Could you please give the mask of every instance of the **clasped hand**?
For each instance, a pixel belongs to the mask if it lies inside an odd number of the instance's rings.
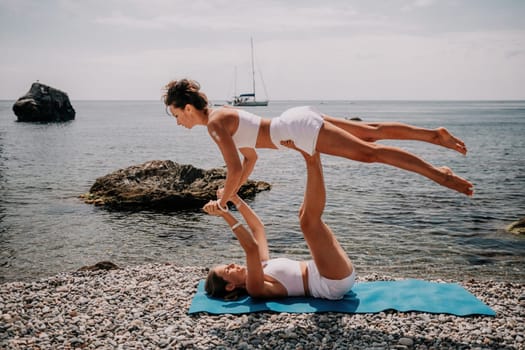
[[[203,210],[207,213],[211,215],[217,216],[221,216],[224,215],[224,211],[220,209],[219,204],[219,202],[223,196],[224,190],[224,188],[219,188],[216,193],[217,197],[217,200],[211,200],[206,204],[204,205]],[[240,200],[240,198],[236,194],[234,198]],[[236,201],[234,199],[234,203],[237,205]]]
[[[219,208],[219,203],[218,203],[222,197],[224,190],[223,188],[219,188],[216,192],[217,198],[217,200],[211,200],[206,204],[204,205],[203,210],[207,213],[211,215],[217,216],[221,216],[224,212]]]
[[[203,210],[208,214],[216,216],[221,216],[225,213],[219,208],[219,203],[218,205],[219,200],[211,200],[206,204],[204,205]]]

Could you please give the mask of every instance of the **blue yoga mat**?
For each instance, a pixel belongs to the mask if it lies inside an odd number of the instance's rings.
[[[485,304],[458,284],[454,283],[439,283],[413,279],[393,281],[360,282],[355,284],[353,288],[342,300],[334,301],[303,297],[295,297],[267,300],[256,299],[246,296],[234,301],[226,301],[208,296],[204,290],[204,281],[200,281],[197,290],[189,310],[190,314],[202,312],[213,314],[239,314],[266,311],[276,312],[299,313],[335,312],[348,313],[376,313],[391,309],[403,312],[414,311],[450,314],[459,316],[476,315],[496,316],[495,312]]]

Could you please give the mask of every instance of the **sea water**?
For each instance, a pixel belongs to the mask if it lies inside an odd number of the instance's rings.
[[[466,142],[469,151],[467,156],[436,145],[411,141],[379,141],[384,144],[401,147],[438,166],[448,166],[459,175],[475,183],[475,196],[470,198],[443,187],[419,175],[381,164],[367,164],[329,156],[322,156],[327,192],[327,201],[324,219],[334,232],[361,274],[376,273],[402,277],[458,279],[474,278],[525,282],[525,237],[518,237],[504,231],[505,226],[525,216],[525,101],[272,101],[268,107],[251,108],[254,113],[270,118],[293,106],[311,104],[326,114],[347,118],[359,116],[364,121],[397,121],[427,128],[443,126]],[[0,101],[0,282],[35,279],[106,260],[122,265],[162,262],[202,266],[243,261],[243,253],[227,226],[220,218],[209,216],[200,211],[161,213],[151,211],[121,212],[85,204],[77,197],[88,190],[97,178],[119,169],[156,159],[168,159],[202,168],[220,167],[224,165],[220,152],[203,127],[187,130],[166,114],[160,101],[71,101],[77,113],[74,121],[58,124],[18,123],[11,109],[14,101]],[[301,234],[297,215],[302,199],[305,182],[305,170],[303,158],[295,151],[260,150],[258,163],[250,178],[272,183],[271,191],[260,193],[249,203],[265,223],[272,257],[284,256],[308,260],[309,253]]]

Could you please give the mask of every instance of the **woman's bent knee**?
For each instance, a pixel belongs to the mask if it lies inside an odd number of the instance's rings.
[[[320,227],[322,227],[323,223],[320,216],[316,215],[313,215],[310,213],[303,211],[299,217],[300,225],[302,232],[305,233],[318,231]]]

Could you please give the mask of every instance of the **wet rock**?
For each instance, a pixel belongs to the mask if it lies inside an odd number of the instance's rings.
[[[511,233],[518,235],[525,235],[525,218],[523,218],[518,221],[514,222],[506,227],[506,230]]]
[[[169,160],[154,160],[145,163],[118,170],[112,173],[97,179],[88,193],[80,196],[86,203],[105,206],[113,209],[156,210],[170,210],[195,209],[200,208],[210,200],[216,199],[216,192],[218,188],[222,187],[226,176],[226,170],[221,168],[205,170],[188,165],[182,165]],[[239,189],[239,195],[243,198],[253,198],[256,193],[270,189],[271,185],[265,182],[249,180]]]
[[[80,271],[90,271],[109,270],[113,270],[120,269],[117,265],[109,261],[103,261],[90,266],[84,266],[77,270]]]
[[[364,120],[362,118],[357,116],[353,117],[347,116],[349,117],[344,117],[344,119],[351,121],[358,121],[360,122]]]
[[[27,93],[18,99],[13,106],[13,111],[20,122],[61,122],[75,119],[75,111],[71,104],[67,94],[59,90],[38,82],[34,82]]]

